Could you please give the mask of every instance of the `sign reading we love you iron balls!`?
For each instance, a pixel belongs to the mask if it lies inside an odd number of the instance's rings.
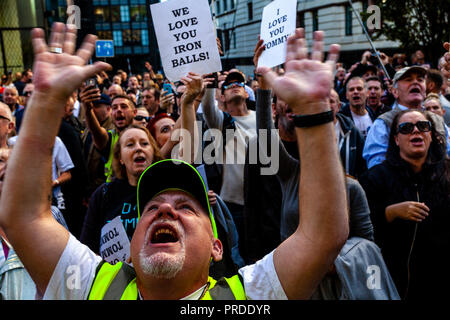
[[[164,71],[168,79],[173,82],[179,80],[190,72],[195,72],[201,74],[208,74],[214,72],[220,71],[222,67],[219,52],[217,46],[215,31],[208,2],[207,0],[172,0],[151,5],[151,12],[153,20]]]

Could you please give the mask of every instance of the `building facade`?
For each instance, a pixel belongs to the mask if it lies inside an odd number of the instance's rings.
[[[95,26],[95,31],[99,39],[114,40],[115,58],[107,61],[113,64],[116,69],[120,68],[130,73],[143,72],[145,61],[149,61],[157,72],[161,67],[160,57],[150,11],[150,5],[159,2],[158,0],[92,0]]]
[[[33,59],[33,51],[31,43],[31,29],[37,27],[45,28],[44,15],[44,2],[41,0],[23,0],[19,1],[13,0],[2,0],[0,3],[0,74],[9,74],[10,72],[14,75],[17,72],[21,72],[25,69],[32,67]]]
[[[331,44],[336,43],[341,45],[340,61],[348,68],[355,62],[360,60],[362,53],[367,50],[371,50],[371,46],[351,8],[348,0],[297,0],[297,26],[305,27],[306,38],[311,45],[314,30],[321,30],[325,32],[325,52]],[[252,60],[254,48],[258,40],[262,15],[264,7],[269,4],[272,0],[216,0],[211,2],[211,9],[213,13],[219,38],[221,39],[224,50],[223,64],[225,69],[233,67],[237,67],[248,75],[253,75],[254,68]],[[378,50],[390,54],[399,47],[398,43],[381,39],[372,42]],[[366,11],[371,2],[367,0],[360,1],[354,0],[353,4],[357,12]]]

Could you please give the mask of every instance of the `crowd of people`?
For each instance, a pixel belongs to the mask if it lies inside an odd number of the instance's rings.
[[[326,300],[349,299],[443,299],[446,295],[445,252],[450,249],[450,237],[445,221],[450,222],[450,43],[443,44],[441,60],[428,62],[419,49],[408,60],[402,52],[390,57],[381,52],[379,61],[367,50],[358,62],[348,67],[338,61],[339,45],[331,45],[324,62],[324,35],[316,31],[309,56],[302,28],[288,39],[286,64],[278,68],[258,67],[258,60],[265,48],[263,40],[257,41],[254,53],[255,74],[246,75],[236,68],[205,76],[191,72],[174,84],[146,63],[145,70],[132,75],[101,61],[88,66],[96,37],[89,35],[75,54],[76,29],[55,22],[47,46],[42,30],[33,30],[34,69],[2,76],[0,91],[0,299],[305,299]],[[113,264],[103,261],[100,252],[103,227],[119,216],[131,246],[127,260]],[[82,276],[76,288],[67,286],[70,266],[77,266]],[[264,174],[269,158],[277,163],[275,172]],[[215,162],[197,156],[211,150]]]

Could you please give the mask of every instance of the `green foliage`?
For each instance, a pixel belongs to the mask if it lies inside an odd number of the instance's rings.
[[[381,29],[374,32],[373,37],[377,38],[383,35],[389,40],[398,41],[401,43],[401,48],[405,53],[410,54],[420,49],[424,52],[426,60],[436,65],[439,58],[444,52],[443,43],[450,40],[450,0],[384,0],[375,0],[374,4],[380,7],[381,17],[382,22]],[[364,13],[362,19],[366,19],[371,15]]]

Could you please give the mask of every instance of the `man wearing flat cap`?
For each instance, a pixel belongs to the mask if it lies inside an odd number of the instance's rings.
[[[393,81],[393,94],[396,100],[391,111],[384,113],[375,120],[367,135],[363,152],[363,156],[366,161],[369,169],[374,166],[384,161],[389,141],[389,136],[391,124],[393,119],[398,112],[409,109],[423,109],[423,104],[426,94],[426,78],[427,70],[420,66],[412,66],[403,68],[396,72]],[[448,133],[445,128],[443,120],[438,117],[433,116],[436,128],[441,134],[448,138]],[[450,145],[447,143],[447,152],[450,156]]]

